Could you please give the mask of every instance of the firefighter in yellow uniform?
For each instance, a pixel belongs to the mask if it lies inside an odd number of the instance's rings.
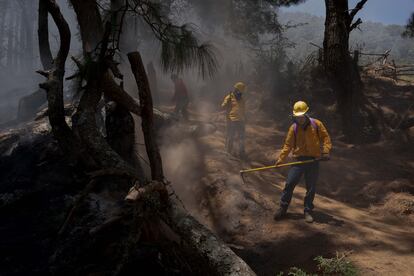
[[[292,166],[289,171],[285,186],[280,201],[280,207],[274,216],[274,220],[279,220],[285,216],[293,194],[293,190],[300,180],[304,174],[306,185],[306,195],[304,201],[304,209],[305,221],[310,223],[313,222],[312,211],[314,207],[313,202],[315,195],[315,191],[319,173],[319,160],[329,160],[329,155],[332,145],[330,137],[325,127],[322,122],[307,115],[309,108],[305,102],[299,101],[294,104],[293,111],[294,122],[289,129],[284,145],[275,165],[282,164],[291,151],[297,161],[316,160],[315,162]]]
[[[227,95],[224,99],[222,104],[222,108],[226,110],[227,127],[226,144],[226,148],[227,152],[231,153],[233,148],[234,141],[237,136],[239,144],[239,154],[241,158],[246,158],[245,151],[245,100],[243,95],[246,90],[246,86],[243,82],[239,82],[234,85],[234,90]]]

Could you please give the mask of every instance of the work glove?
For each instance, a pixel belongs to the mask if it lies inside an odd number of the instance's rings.
[[[328,153],[323,153],[321,157],[322,162],[323,161],[327,161],[330,160],[330,154]]]

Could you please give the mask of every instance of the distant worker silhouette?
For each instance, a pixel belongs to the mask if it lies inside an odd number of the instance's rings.
[[[189,96],[188,91],[182,79],[177,76],[178,75],[172,74],[171,78],[174,83],[175,89],[174,93],[173,100],[175,103],[175,113],[177,116],[181,116],[186,120],[188,120],[188,114]]]
[[[246,118],[245,113],[245,100],[243,95],[246,90],[246,86],[243,82],[239,82],[234,85],[234,90],[227,95],[224,99],[222,104],[222,108],[226,110],[227,127],[226,144],[226,149],[231,155],[233,148],[233,144],[236,136],[238,138],[239,146],[239,154],[240,158],[246,158],[245,147],[245,122]]]

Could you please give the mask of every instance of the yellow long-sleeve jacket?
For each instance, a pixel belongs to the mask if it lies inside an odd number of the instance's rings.
[[[245,102],[243,97],[238,101],[233,93],[231,92],[225,97],[221,106],[227,110],[227,118],[231,121],[241,121],[241,122],[245,121]]]
[[[320,158],[322,154],[327,154],[331,151],[332,145],[331,140],[328,132],[322,122],[316,119],[312,119],[314,122],[314,127],[310,122],[305,130],[304,128],[298,125],[293,124],[289,129],[286,137],[285,142],[278,159],[278,162],[283,162],[292,150],[293,157],[305,156],[308,157]]]

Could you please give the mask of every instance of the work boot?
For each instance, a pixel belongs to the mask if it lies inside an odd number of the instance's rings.
[[[305,221],[308,223],[313,223],[314,220],[312,215],[310,211],[305,211],[304,213]]]
[[[287,208],[285,207],[280,207],[276,212],[274,215],[274,220],[280,220],[285,217],[287,212]]]

